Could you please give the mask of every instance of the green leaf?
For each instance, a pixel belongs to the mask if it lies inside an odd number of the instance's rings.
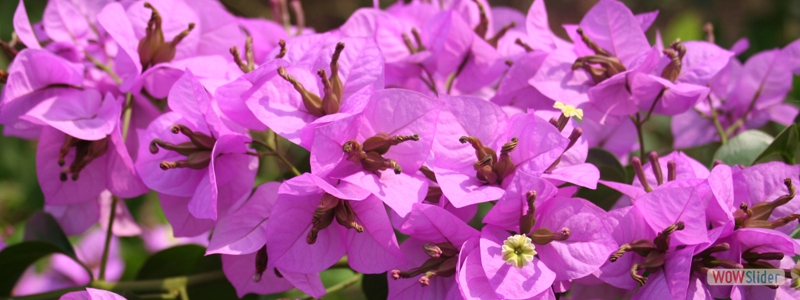
[[[16,282],[26,269],[38,260],[52,254],[59,253],[74,257],[64,251],[62,247],[43,241],[27,241],[7,247],[0,254],[0,296],[10,296],[12,290]]]
[[[189,275],[220,270],[222,269],[222,265],[220,255],[213,255],[205,256],[206,248],[196,245],[182,245],[160,251],[148,258],[140,270],[136,278],[137,280],[156,279]],[[237,299],[235,288],[226,280],[221,280],[200,285],[192,286],[187,287],[189,298],[194,300],[213,299]]]
[[[753,164],[762,160],[773,154],[778,154],[785,163],[790,164],[795,164],[795,154],[797,150],[800,137],[798,133],[798,124],[794,124],[785,128],[774,140],[753,162]]]
[[[160,251],[151,256],[144,264],[136,277],[137,280],[150,279],[156,279],[179,276],[189,275],[195,273],[195,268],[204,256],[206,250],[204,247],[196,245],[182,245]]]
[[[747,166],[751,165],[762,152],[767,149],[774,139],[773,137],[761,131],[755,130],[747,130],[729,140],[726,144],[721,146],[714,155],[714,160],[719,160],[728,165],[743,165]]]
[[[23,241],[38,241],[47,242],[61,249],[61,252],[66,254],[71,257],[76,257],[75,252],[72,246],[57,221],[49,214],[43,211],[39,211],[29,218],[26,226]]]
[[[387,273],[385,272],[380,274],[364,274],[362,281],[362,289],[365,295],[367,300],[374,300],[387,299],[388,295],[388,288]]]
[[[627,177],[625,169],[618,160],[615,155],[605,150],[598,148],[593,148],[589,150],[586,162],[594,165],[599,169],[602,180],[620,182],[627,182]],[[609,210],[620,197],[621,193],[602,184],[598,184],[597,189],[593,190],[585,188],[581,188],[578,192],[576,196],[581,198],[588,199],[605,210]]]

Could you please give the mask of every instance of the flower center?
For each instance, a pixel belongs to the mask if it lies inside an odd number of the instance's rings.
[[[483,145],[479,138],[469,136],[463,136],[458,140],[463,144],[469,143],[475,149],[475,153],[478,160],[472,165],[476,172],[476,178],[489,184],[501,184],[504,179],[512,174],[515,170],[515,165],[512,160],[509,153],[515,149],[519,140],[515,137],[509,142],[503,145],[501,149],[501,153],[499,158],[494,150],[488,147]]]
[[[426,243],[422,248],[430,258],[419,267],[404,271],[395,269],[389,272],[394,280],[414,277],[423,274],[423,276],[417,281],[424,287],[430,285],[430,279],[436,276],[449,277],[455,274],[458,261],[459,250],[449,242],[439,243],[440,244]]]
[[[397,162],[392,159],[386,158],[383,155],[387,153],[391,147],[407,141],[419,141],[419,135],[415,134],[407,136],[389,136],[386,132],[381,132],[369,138],[364,141],[363,145],[354,140],[350,140],[343,145],[343,150],[348,156],[347,160],[351,161],[355,163],[360,163],[366,170],[377,173],[377,172],[389,169],[393,169],[395,174],[401,174],[402,168]]]
[[[345,46],[344,42],[339,42],[334,51],[330,65],[331,74],[329,77],[324,69],[319,69],[317,73],[319,76],[323,85],[324,96],[322,97],[307,90],[297,79],[290,75],[286,69],[282,66],[278,68],[278,74],[285,80],[292,84],[296,91],[300,94],[307,112],[317,117],[338,113],[343,95],[343,83],[339,75],[339,68],[338,61]]]
[[[521,268],[530,264],[537,253],[531,239],[525,235],[517,234],[506,239],[502,247],[502,256],[504,261],[509,265]]]
[[[769,219],[776,208],[786,204],[794,198],[796,194],[796,189],[792,182],[791,178],[785,178],[784,183],[790,193],[781,196],[772,201],[766,201],[758,203],[750,207],[743,202],[740,206],[740,210],[734,211],[734,216],[736,224],[736,229],[741,228],[763,228],[774,229],[785,225],[794,220],[800,220],[800,214],[790,214],[774,221],[769,221]]]
[[[637,281],[640,285],[646,284],[646,277],[638,274],[639,270],[646,270],[650,272],[655,272],[664,265],[666,257],[666,253],[669,249],[670,237],[673,232],[683,230],[685,227],[684,222],[680,221],[668,226],[653,239],[653,241],[643,239],[634,241],[629,244],[624,244],[620,246],[619,250],[612,254],[609,259],[613,264],[627,252],[633,251],[646,258],[640,263],[633,264],[630,273],[633,279]]]
[[[165,42],[162,27],[162,19],[160,13],[148,1],[143,5],[152,11],[151,17],[146,28],[146,35],[139,41],[138,48],[138,52],[140,56],[140,61],[144,70],[159,63],[169,62],[175,57],[177,45],[195,28],[195,23],[189,23],[188,28],[177,35],[169,42]]]
[[[165,142],[159,139],[152,140],[149,147],[150,152],[154,154],[158,153],[159,148],[177,152],[187,157],[187,159],[172,162],[168,161],[164,161],[160,162],[160,168],[164,170],[187,167],[192,169],[201,170],[207,168],[210,163],[212,150],[217,140],[203,133],[193,131],[184,125],[176,124],[171,127],[171,132],[175,134],[180,133],[188,137],[191,141],[181,143],[176,145],[171,143]]]
[[[360,233],[364,231],[364,227],[356,221],[356,215],[348,201],[340,199],[327,193],[322,196],[319,204],[314,212],[311,229],[307,235],[306,240],[307,244],[315,244],[319,232],[331,225],[334,219],[341,225],[345,227],[354,229]]]
[[[620,60],[608,51],[602,48],[593,41],[585,34],[581,28],[577,28],[577,32],[581,37],[582,41],[591,49],[595,52],[595,54],[577,58],[572,67],[573,70],[582,68],[590,74],[596,84],[615,75],[626,71],[626,67],[622,64]]]
[[[67,135],[60,149],[58,163],[62,168],[66,163],[65,158],[71,148],[75,148],[76,150],[75,157],[71,165],[60,172],[59,178],[63,182],[67,181],[68,177],[67,174],[71,174],[70,178],[74,181],[78,180],[79,176],[79,172],[95,159],[101,156],[107,152],[109,140],[108,137],[95,141],[91,141],[83,140]]]

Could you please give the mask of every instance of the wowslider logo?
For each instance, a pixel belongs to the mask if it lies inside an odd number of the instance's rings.
[[[710,285],[768,285],[775,286],[784,284],[786,279],[784,270],[778,269],[709,269],[707,275],[707,283]]]

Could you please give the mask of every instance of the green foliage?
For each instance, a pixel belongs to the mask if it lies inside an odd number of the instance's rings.
[[[800,134],[798,134],[798,124],[793,124],[790,126],[785,128],[774,140],[752,163],[767,161],[771,159],[767,159],[771,157],[779,156],[782,161],[788,164],[795,164],[795,157],[798,147],[798,142],[800,139]]]
[[[29,219],[26,228],[25,226],[24,241],[40,241],[49,243],[60,248],[59,252],[63,252],[69,256],[75,257],[76,255],[74,250],[68,239],[56,220],[49,214],[42,211],[38,211]]]
[[[750,166],[770,145],[775,138],[759,130],[747,130],[729,140],[727,144],[721,146],[714,155],[714,160],[719,160],[728,165],[740,165]]]
[[[362,290],[368,300],[377,300],[386,299],[388,296],[388,288],[387,273],[385,272],[380,274],[365,274],[363,278],[362,286]]]
[[[140,270],[136,278],[137,280],[158,279],[204,273],[205,272],[221,271],[222,267],[220,255],[215,255],[205,256],[206,248],[196,245],[182,245],[160,251],[149,257]],[[187,289],[190,299],[237,299],[236,293],[233,287],[226,279],[222,278],[223,279],[204,284],[189,286]]]
[[[593,148],[588,151],[587,163],[591,163],[599,169],[602,180],[629,183],[626,170],[617,159],[616,156],[605,150],[598,148]],[[581,198],[588,199],[605,210],[609,210],[620,197],[621,193],[602,184],[598,184],[597,189],[591,190],[592,189],[581,188],[576,196]]]
[[[63,254],[71,258],[80,264],[91,276],[91,271],[77,259],[75,252],[69,241],[61,228],[55,219],[50,215],[40,210],[30,218],[25,229],[24,242],[9,247],[0,252],[0,292],[0,296],[9,296],[16,282],[26,269],[40,259],[52,254],[58,253]]]
[[[17,281],[26,269],[40,259],[52,254],[59,253],[70,256],[77,261],[75,257],[64,252],[62,248],[50,243],[39,241],[31,241],[17,244],[5,248],[0,254],[0,284],[0,296],[10,296],[12,290]]]

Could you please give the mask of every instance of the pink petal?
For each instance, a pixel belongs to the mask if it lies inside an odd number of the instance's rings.
[[[588,163],[578,164],[578,165],[559,167],[555,168],[551,173],[542,173],[542,178],[546,178],[561,181],[569,182],[586,188],[595,189],[600,178],[600,173],[596,166]]]
[[[347,230],[349,264],[354,270],[362,273],[373,274],[381,273],[389,270],[393,267],[403,263],[405,259],[402,253],[382,202],[374,196],[361,201],[351,201],[350,203],[356,216],[357,222],[364,227],[364,232],[360,233],[351,229]]]
[[[394,174],[392,170],[380,171],[380,176],[366,171],[359,171],[350,176],[341,178],[342,181],[362,188],[370,192],[400,215],[401,217],[405,217],[411,210],[413,205],[424,199],[427,192],[427,180],[424,180],[404,174]]]
[[[572,71],[572,65],[578,57],[571,50],[557,50],[550,53],[534,76],[528,82],[540,92],[547,97],[551,99],[557,99],[567,104],[577,106],[588,101],[587,90],[594,85],[593,81],[585,71],[581,70]]]
[[[80,139],[93,141],[102,139],[111,133],[117,125],[121,112],[121,99],[115,98],[109,93],[104,98],[95,90],[69,90],[57,97],[45,99],[26,114],[23,118],[30,121],[43,123],[51,126],[67,134]]]
[[[159,196],[160,203],[167,219],[172,226],[174,237],[193,237],[208,232],[216,224],[213,220],[197,218],[190,214],[187,208],[191,199],[190,197],[178,197],[160,193]]]
[[[36,155],[37,177],[47,204],[60,205],[76,204],[93,200],[105,187],[105,182],[107,174],[106,170],[108,154],[103,155],[95,159],[80,171],[78,180],[73,180],[69,177],[67,181],[61,181],[59,175],[64,168],[58,165],[59,152],[65,138],[64,134],[54,129],[45,128],[42,132]],[[75,160],[75,151],[73,147],[65,158],[66,166],[68,166]]]
[[[136,164],[136,168],[145,184],[150,188],[159,192],[181,197],[190,197],[195,194],[195,190],[203,178],[208,176],[207,170],[196,170],[188,168],[179,168],[167,170],[160,169],[159,165],[161,161],[174,161],[186,159],[186,157],[175,152],[162,149],[156,154],[152,154],[149,149],[150,142],[157,138],[169,143],[178,144],[190,140],[183,135],[170,133],[170,127],[185,121],[177,113],[169,112],[162,115],[152,122],[144,133],[140,135],[138,157]],[[196,131],[202,128],[190,128]]]
[[[16,10],[14,14],[13,21],[13,27],[18,37],[27,48],[32,49],[40,49],[41,47],[33,29],[30,22],[23,0],[20,0]]]
[[[609,51],[621,60],[624,65],[629,66],[631,62],[643,53],[650,47],[639,22],[627,7],[623,3],[611,0],[602,0],[586,13],[580,24],[580,26],[586,35],[601,47]]]
[[[407,174],[413,174],[419,169],[429,154],[436,130],[436,122],[441,109],[441,103],[420,93],[408,90],[398,89],[386,89],[374,93],[363,113],[364,119],[370,123],[372,132],[365,128],[361,129],[361,134],[368,138],[371,133],[387,132],[390,136],[397,135],[406,135],[419,134],[420,140],[405,142],[392,147],[384,156],[396,160]]]
[[[88,201],[70,205],[45,205],[44,210],[53,216],[58,222],[64,231],[65,234],[69,236],[81,234],[97,223],[100,217],[100,207],[97,201]]]
[[[431,148],[433,153],[434,162],[436,171],[443,169],[453,170],[468,174],[475,175],[471,164],[476,161],[475,150],[468,144],[463,144],[458,140],[463,136],[470,136],[478,138],[485,146],[495,149],[508,141],[502,141],[499,131],[508,126],[508,118],[503,110],[499,106],[477,97],[467,96],[443,96],[444,108],[439,115],[436,136]]]
[[[474,204],[497,200],[501,198],[505,191],[500,187],[493,185],[489,185],[479,180],[473,175],[469,175],[447,170],[437,170],[436,176],[441,188],[444,193],[455,207],[463,207]]]
[[[684,221],[685,228],[672,234],[672,246],[680,244],[690,245],[708,242],[708,236],[705,218],[705,210],[707,202],[702,186],[688,187],[660,188],[639,197],[633,206],[645,216],[646,221],[654,231],[663,231],[666,227],[679,221]]]
[[[566,227],[570,229],[571,235],[566,241],[554,241],[546,245],[537,247],[540,260],[556,273],[556,280],[573,280],[590,274],[599,268],[607,261],[610,254],[617,250],[617,245],[613,242],[612,237],[603,224],[601,219],[605,217],[605,212],[586,200],[569,198],[555,198],[545,201],[536,208],[537,219],[536,228],[546,228],[554,232]]]
[[[454,11],[450,10],[440,12],[426,22],[424,29],[420,31],[422,37],[423,43],[430,52],[435,54],[435,59],[432,57],[426,60],[425,64],[429,71],[444,74],[448,74],[455,71],[467,53],[472,43],[474,36],[473,32],[465,20]]]
[[[62,0],[49,1],[44,11],[42,22],[44,29],[50,39],[57,42],[61,42],[78,43],[90,38],[91,29],[87,19],[75,5],[68,1]]]
[[[334,221],[327,229],[319,231],[316,242],[311,245],[307,244],[306,237],[311,228],[313,213],[321,197],[320,193],[306,196],[293,196],[280,194],[267,227],[267,242],[270,261],[275,262],[275,267],[292,272],[309,273],[319,272],[326,269],[338,261],[347,251],[345,236],[346,229]]]
[[[460,296],[454,277],[442,277],[438,276],[434,277],[430,280],[430,285],[423,287],[418,281],[422,274],[412,278],[394,280],[387,272],[387,278],[389,286],[389,294],[387,299],[420,299],[431,300],[450,299],[453,293]],[[421,250],[426,241],[419,240],[412,237],[403,242],[399,249],[406,255],[408,263],[398,266],[402,271],[421,266],[429,257]]]
[[[490,283],[496,293],[504,298],[526,299],[534,296],[550,288],[556,275],[539,259],[535,258],[531,263],[526,266],[519,268],[507,264],[505,260],[502,258],[501,249],[503,242],[510,234],[505,231],[495,227],[487,226],[482,229],[480,242],[481,264]]]
[[[460,245],[472,238],[476,238],[479,234],[476,230],[470,227],[465,223],[450,213],[437,206],[419,203],[415,205],[406,222],[398,229],[403,233],[414,237],[423,238],[427,241],[437,243],[447,241],[454,245]]]
[[[650,12],[634,15],[640,24],[642,31],[646,31],[649,29],[656,19],[659,13],[659,11],[658,10]]]
[[[481,263],[481,251],[477,249],[470,252],[466,257],[457,275],[457,278],[462,295],[466,299],[500,299],[494,291],[494,288],[490,285],[489,280],[484,273]]]
[[[277,191],[280,184],[276,182],[268,182],[259,186],[255,192],[245,204],[235,212],[219,220],[215,228],[215,233],[209,242],[207,254],[215,254],[213,253],[240,255],[254,252],[261,248],[266,242],[266,231],[267,223],[272,208],[277,200]]]
[[[104,7],[97,16],[98,23],[102,26],[112,39],[118,43],[121,49],[125,54],[125,59],[127,64],[134,67],[133,71],[126,74],[120,74],[123,81],[128,81],[141,74],[142,68],[138,51],[138,45],[139,39],[135,36],[132,24],[126,14],[124,7],[118,3],[110,3]]]
[[[119,199],[116,205],[114,222],[112,230],[115,236],[122,236],[126,237],[133,236],[141,235],[141,229],[137,224],[127,207],[123,199]],[[103,232],[107,231],[109,218],[111,214],[112,194],[107,190],[101,193],[98,197],[100,205],[100,214],[99,218],[100,222],[100,227]]]
[[[292,275],[297,276],[297,274],[281,271],[281,275],[287,275],[282,278],[275,276],[275,269],[271,267],[265,270],[261,275],[261,279],[257,282],[252,281],[255,274],[256,253],[250,253],[241,255],[222,255],[222,268],[228,280],[235,288],[238,296],[241,298],[250,293],[263,294],[269,294],[280,293],[292,289],[293,285],[286,276]]]
[[[678,82],[689,83],[700,85],[707,85],[711,79],[725,67],[730,59],[734,56],[734,53],[723,49],[711,43],[700,41],[688,41],[682,44],[687,48],[686,54],[682,60],[682,65],[680,74],[677,80]]]
[[[362,38],[344,38],[339,41],[346,45],[338,60],[339,66],[339,75],[344,85],[343,95],[341,99],[344,104],[351,95],[365,88],[378,89],[383,88],[384,64],[383,60],[384,56],[371,36]],[[324,69],[330,74],[329,66],[334,50],[337,45],[332,43],[326,47],[319,53],[320,57],[314,65],[313,70]],[[320,80],[316,77],[315,83]]]
[[[109,136],[109,158],[107,170],[109,175],[106,184],[111,193],[122,198],[134,198],[148,192],[149,188],[145,185],[136,169],[131,156],[128,151],[128,148],[122,137],[120,125],[118,122],[115,129]],[[144,117],[144,112],[140,110],[139,117]],[[129,142],[136,139],[128,138]],[[136,130],[129,130],[130,133]],[[132,121],[131,125],[135,126]]]
[[[557,48],[553,40],[558,39],[553,33],[550,27],[544,0],[535,0],[532,4],[527,13],[525,25],[529,39],[529,45],[535,49],[547,51]]]

